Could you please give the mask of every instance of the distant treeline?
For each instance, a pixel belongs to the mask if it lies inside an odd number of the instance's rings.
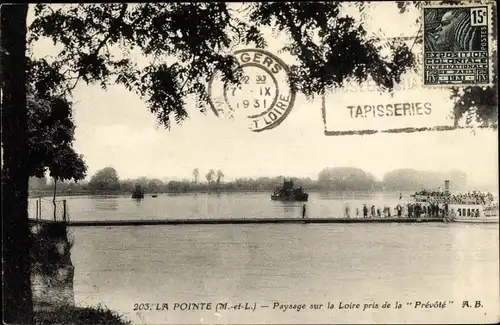
[[[444,180],[450,180],[450,190],[460,190],[465,188],[467,184],[467,177],[465,173],[460,171],[453,171],[445,173],[402,169],[394,170],[385,174],[382,180],[378,180],[372,175],[358,168],[348,167],[327,167],[320,172],[316,180],[309,178],[300,178],[279,176],[275,177],[239,178],[232,181],[223,181],[224,174],[220,171],[210,170],[203,181],[199,181],[199,173],[197,169],[193,170],[193,179],[165,181],[143,177],[136,179],[120,180],[115,170],[109,166],[95,173],[89,182],[84,181],[76,183],[72,182],[56,183],[56,193],[61,195],[124,194],[130,193],[137,183],[148,193],[215,192],[271,191],[282,184],[284,179],[293,179],[296,186],[301,186],[309,191],[416,191],[424,189],[436,189],[440,187],[444,190]],[[32,178],[30,182],[30,192],[31,196],[42,195],[54,192],[54,184],[46,179]]]

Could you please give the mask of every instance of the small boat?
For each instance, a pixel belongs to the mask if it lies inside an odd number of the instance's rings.
[[[152,195],[153,198],[155,198],[159,195],[153,194],[155,195]]]
[[[136,199],[140,199],[144,198],[144,192],[145,192],[143,188],[138,184],[137,184],[134,189],[132,193],[132,198]]]
[[[276,201],[296,201],[303,202],[308,201],[309,194],[303,191],[302,187],[294,188],[293,184],[293,180],[287,181],[285,180],[282,187],[276,187],[275,191],[271,196],[271,200]]]

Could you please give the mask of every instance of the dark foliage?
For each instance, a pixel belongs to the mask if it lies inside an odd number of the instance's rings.
[[[106,167],[97,171],[92,177],[89,183],[89,187],[93,190],[101,190],[105,191],[110,190],[119,190],[120,186],[118,175],[115,169],[111,167]]]
[[[77,81],[100,84],[104,88],[111,83],[123,84],[127,88],[136,92],[146,100],[152,113],[156,114],[160,123],[169,128],[172,113],[175,121],[179,122],[187,116],[185,109],[185,98],[190,95],[197,95],[199,99],[208,100],[205,85],[210,75],[217,71],[221,71],[225,79],[236,82],[238,74],[233,72],[237,66],[233,57],[227,55],[219,54],[220,50],[229,46],[230,40],[225,31],[229,26],[229,13],[225,4],[218,3],[202,4],[178,4],[122,4],[76,5],[56,10],[44,5],[36,5],[36,20],[31,25],[32,41],[43,35],[65,46],[56,59],[61,68],[59,73],[64,75],[67,81],[66,88],[71,91]],[[141,69],[129,53],[133,50],[138,50],[153,62]],[[173,64],[157,63],[161,55],[163,60],[168,56],[175,56],[179,61]],[[112,54],[111,48],[118,49],[121,55],[117,57]],[[186,16],[190,18],[191,24],[185,24]]]
[[[349,77],[361,82],[371,76],[378,85],[391,89],[405,71],[414,64],[414,56],[405,44],[390,44],[395,52],[390,60],[383,59],[379,53],[380,49],[375,38],[368,38],[362,23],[349,17],[341,17],[338,3],[330,2],[250,3],[244,10],[237,12],[226,3],[124,4],[75,5],[54,9],[44,5],[36,5],[35,19],[30,28],[32,36],[30,42],[44,36],[64,46],[56,59],[60,74],[67,80],[66,89],[74,89],[74,80],[100,84],[104,88],[111,83],[122,84],[130,90],[137,92],[148,104],[149,108],[157,117],[160,124],[170,128],[171,117],[178,123],[187,118],[186,99],[195,95],[203,112],[208,99],[207,82],[214,73],[220,72],[225,82],[238,83],[241,72],[234,57],[228,53],[235,37],[239,43],[260,47],[266,45],[260,29],[264,26],[273,26],[285,32],[289,37],[289,44],[283,49],[297,56],[299,64],[291,67],[291,86],[309,96],[322,93],[329,88],[339,86]],[[145,67],[139,67],[130,53],[136,49],[149,58],[150,63]],[[175,59],[176,63],[165,63],[166,57]],[[116,48],[123,55],[115,56]],[[188,16],[190,24],[184,23]]]
[[[351,78],[358,82],[365,81],[369,76],[380,86],[390,89],[394,87],[395,83],[399,83],[401,75],[414,64],[415,57],[406,44],[394,42],[388,45],[393,48],[393,56],[390,60],[386,60],[380,55],[381,47],[379,38],[369,38],[363,24],[351,17],[340,16],[340,2],[288,2],[286,3],[255,3],[250,18],[256,22],[257,29],[263,26],[275,26],[289,36],[290,44],[284,48],[297,56],[299,64],[291,67],[291,80],[293,88],[309,96],[316,94],[323,94],[326,90],[341,86],[345,79]],[[360,12],[364,6],[358,5]]]
[[[48,168],[50,171],[50,176],[58,180],[82,180],[85,176],[87,167],[83,160],[83,156],[77,154],[73,148],[74,133],[75,127],[72,117],[71,103],[61,98],[53,97],[48,100],[37,98],[30,93],[27,98],[28,106],[28,151],[30,159],[28,161],[28,171],[30,176],[43,177]],[[43,92],[48,91],[44,86]]]
[[[36,325],[62,324],[83,325],[93,324],[108,325],[127,325],[132,323],[123,317],[124,316],[116,313],[101,305],[99,305],[95,307],[62,306],[49,310],[42,310],[35,312],[34,320]]]

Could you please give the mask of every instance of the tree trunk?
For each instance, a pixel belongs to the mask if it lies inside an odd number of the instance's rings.
[[[3,175],[2,179],[3,205],[2,231],[3,239],[3,265],[2,263],[4,295],[3,315],[5,323],[28,324],[33,323],[33,311],[30,275],[31,270],[30,253],[31,238],[28,220],[28,182],[29,176],[27,172],[27,115],[25,74],[26,62],[26,24],[28,5],[16,5],[1,5],[1,46],[2,112]]]
[[[57,221],[56,214],[57,216],[56,211],[57,207],[56,206],[56,196],[57,184],[57,180],[58,179],[54,178],[54,186],[53,199],[52,204],[53,202],[53,213],[54,221]]]

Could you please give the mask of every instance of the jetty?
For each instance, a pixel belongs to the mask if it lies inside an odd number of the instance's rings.
[[[79,221],[73,220],[61,221],[57,221],[42,219],[30,219],[28,220],[33,224],[41,224],[64,223],[68,226],[77,227],[106,226],[106,227],[115,226],[138,226],[161,225],[188,225],[241,224],[351,224],[355,223],[376,224],[401,223],[399,224],[422,223],[443,223],[448,221],[443,218],[207,218],[185,219],[147,219],[125,220],[97,220]]]

